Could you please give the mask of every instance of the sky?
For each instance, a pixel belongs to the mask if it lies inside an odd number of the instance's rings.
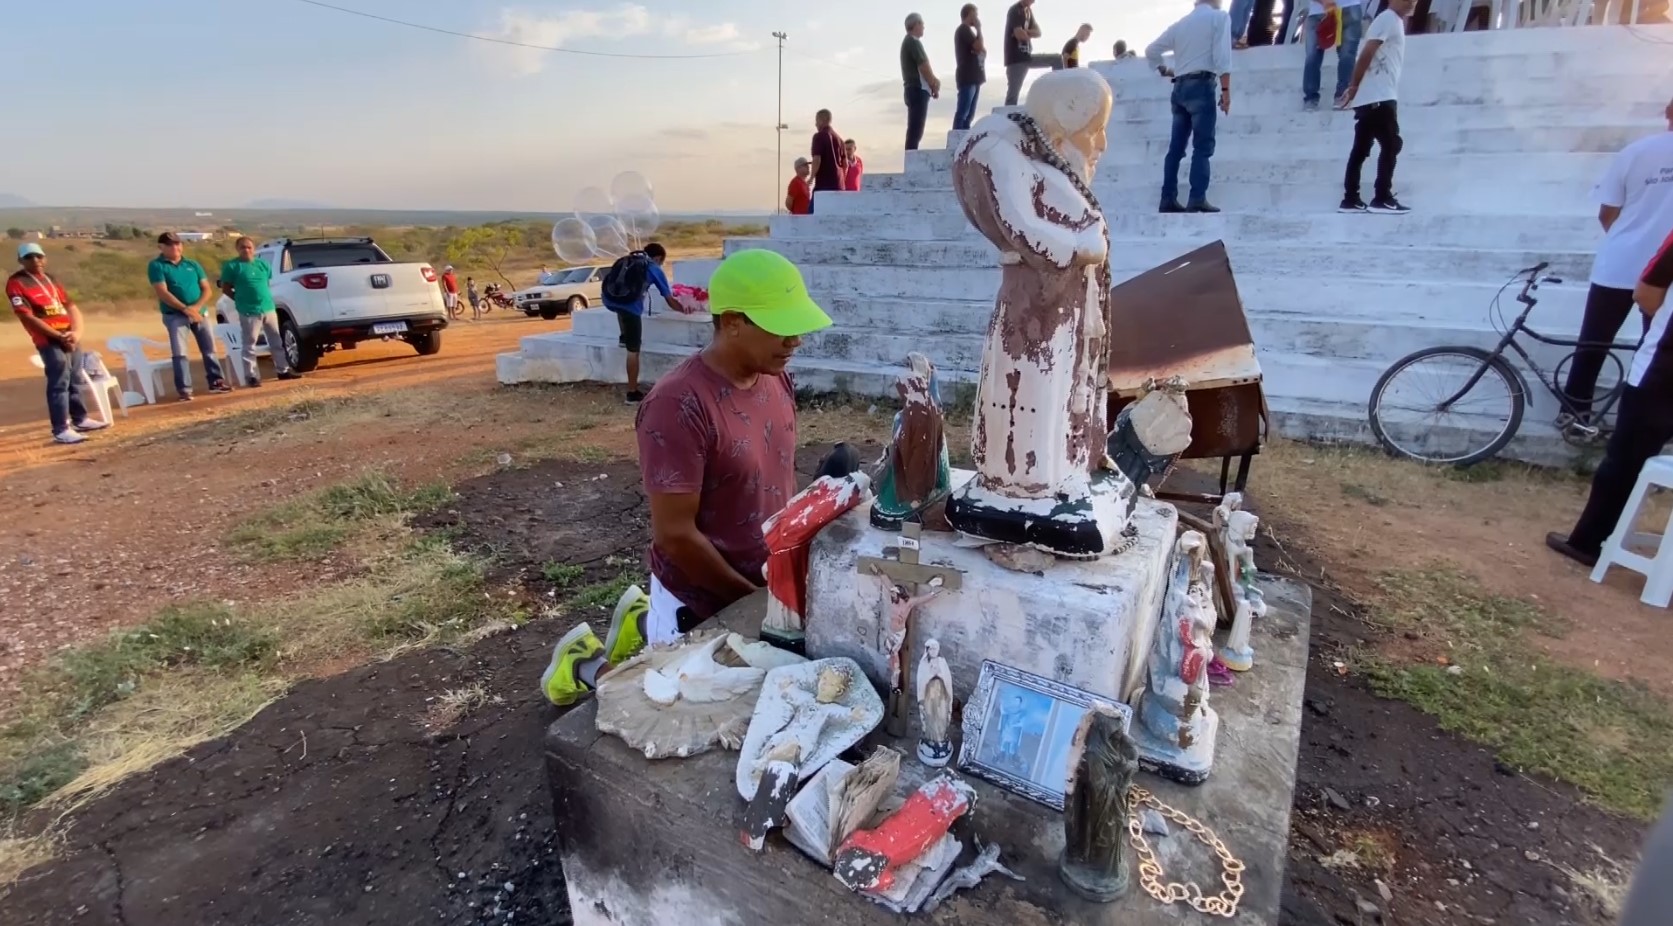
[[[839,133],[856,140],[870,172],[900,170],[904,119],[898,56],[905,14],[917,9],[927,20],[925,45],[948,90],[932,106],[925,146],[939,144],[952,119],[952,40],[959,0],[932,5],[883,0],[818,3],[777,0],[531,0],[510,4],[480,0],[330,0],[336,5],[458,32],[596,52],[727,57],[648,60],[579,56],[503,46],[375,21],[291,0],[251,3],[228,0],[59,0],[9,5],[0,51],[13,91],[8,108],[16,132],[0,163],[0,192],[55,206],[230,208],[269,198],[348,208],[568,211],[585,187],[606,188],[621,171],[636,170],[650,180],[661,211],[769,210],[783,198],[776,174],[807,147],[815,110],[832,108]],[[1094,25],[1092,58],[1108,57],[1117,37],[1140,48],[1189,7],[1187,0],[1037,0],[1036,16],[1053,51],[1084,21]],[[788,32],[783,65],[783,156],[777,151],[778,62],[773,31]],[[1003,102],[1003,72],[991,63],[982,110]],[[1005,11],[998,1],[983,5],[984,25],[996,37]]]

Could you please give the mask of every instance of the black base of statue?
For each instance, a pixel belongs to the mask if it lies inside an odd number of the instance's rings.
[[[1124,532],[1133,500],[1120,497],[1122,492],[1131,491],[1129,482],[1117,473],[1101,472],[1093,476],[1091,496],[1061,501],[1045,517],[1034,511],[1017,510],[1015,503],[994,499],[988,493],[975,490],[975,479],[953,494],[947,502],[946,517],[955,529],[965,534],[996,542],[1030,546],[1065,558],[1084,559],[1095,558],[1120,545],[1116,535]],[[1103,501],[1105,509],[1114,513],[1113,523],[1100,523],[1096,517],[1097,501]]]

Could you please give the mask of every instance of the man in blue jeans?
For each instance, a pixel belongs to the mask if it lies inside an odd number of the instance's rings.
[[[45,252],[38,243],[25,243],[18,248],[18,259],[22,269],[8,278],[5,285],[6,297],[37,350],[45,373],[47,403],[54,440],[61,444],[78,444],[85,439],[80,432],[108,428],[108,422],[90,418],[74,381],[81,366],[82,318],[78,308],[61,285],[47,273]]]
[[[961,8],[961,22],[954,35],[957,96],[953,125],[955,131],[968,130],[975,118],[980,92],[985,81],[985,61],[986,53],[977,6],[968,2]]]
[[[1314,0],[1310,5],[1303,39],[1306,51],[1303,85],[1304,110],[1316,111],[1320,105],[1322,70],[1325,51],[1320,45],[1318,30],[1328,12],[1339,7],[1341,14],[1340,34],[1335,37],[1335,48],[1337,59],[1337,77],[1332,100],[1338,99],[1345,93],[1352,79],[1363,29],[1361,0]]]
[[[170,345],[175,387],[180,401],[191,401],[192,387],[188,349],[188,334],[195,340],[203,359],[210,390],[219,394],[232,391],[215,356],[215,342],[204,315],[214,291],[203,268],[197,261],[184,257],[182,240],[172,232],[166,232],[158,237],[159,255],[148,264],[148,279],[157,294]]]
[[[1146,51],[1147,62],[1162,75],[1174,81],[1171,103],[1173,123],[1169,149],[1164,162],[1164,176],[1159,211],[1163,213],[1213,213],[1221,211],[1206,200],[1206,193],[1211,177],[1209,161],[1215,150],[1216,115],[1215,85],[1219,85],[1218,111],[1230,114],[1230,93],[1231,35],[1228,15],[1220,9],[1220,0],[1198,0],[1192,12],[1169,27]],[[1182,206],[1178,198],[1178,172],[1188,141],[1193,146],[1189,179],[1189,200]],[[1163,53],[1173,51],[1173,68],[1163,65]]]

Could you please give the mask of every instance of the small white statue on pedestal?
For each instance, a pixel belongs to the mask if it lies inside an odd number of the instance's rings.
[[[1219,659],[1229,669],[1239,672],[1249,671],[1254,666],[1254,654],[1250,641],[1253,620],[1266,614],[1266,606],[1255,580],[1257,573],[1254,563],[1252,547],[1260,520],[1250,512],[1241,510],[1242,498],[1240,493],[1228,493],[1215,511],[1213,520],[1232,572],[1234,619],[1226,643],[1219,651]]]
[[[946,659],[940,656],[938,641],[932,638],[925,642],[923,655],[917,667],[916,680],[916,694],[919,708],[921,733],[917,751],[919,759],[928,766],[939,768],[947,765],[952,753],[950,737],[952,699],[952,684],[950,668]]]
[[[1209,706],[1208,665],[1214,654],[1212,635],[1218,619],[1213,599],[1213,565],[1208,560],[1207,538],[1197,531],[1186,531],[1177,542],[1174,568],[1147,668],[1148,685],[1142,696],[1134,737],[1144,769],[1181,783],[1194,785],[1206,780],[1212,765],[1219,716]]]

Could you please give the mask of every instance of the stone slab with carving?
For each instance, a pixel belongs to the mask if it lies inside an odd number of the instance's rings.
[[[956,536],[925,532],[921,537],[920,561],[960,571],[960,585],[918,605],[912,617],[906,652],[922,654],[924,642],[933,636],[950,668],[955,700],[968,700],[985,658],[1118,700],[1128,700],[1140,684],[1162,601],[1178,522],[1174,506],[1151,499],[1139,499],[1131,522],[1138,531],[1132,549],[1122,555],[1094,560],[1051,560],[1046,575],[1012,570],[992,562],[983,549],[961,544]],[[806,652],[814,658],[844,656],[856,660],[878,687],[890,682],[889,628],[883,625],[884,583],[854,579],[860,557],[879,557],[898,537],[870,527],[866,504],[833,521],[812,543]],[[952,480],[956,487],[974,477],[970,471],[954,470]]]
[[[735,776],[737,791],[746,801],[753,800],[769,758],[783,754],[789,744],[795,744],[795,763],[801,782],[858,742],[881,722],[884,712],[882,701],[852,659],[821,659],[772,670],[765,678],[741,748]]]

